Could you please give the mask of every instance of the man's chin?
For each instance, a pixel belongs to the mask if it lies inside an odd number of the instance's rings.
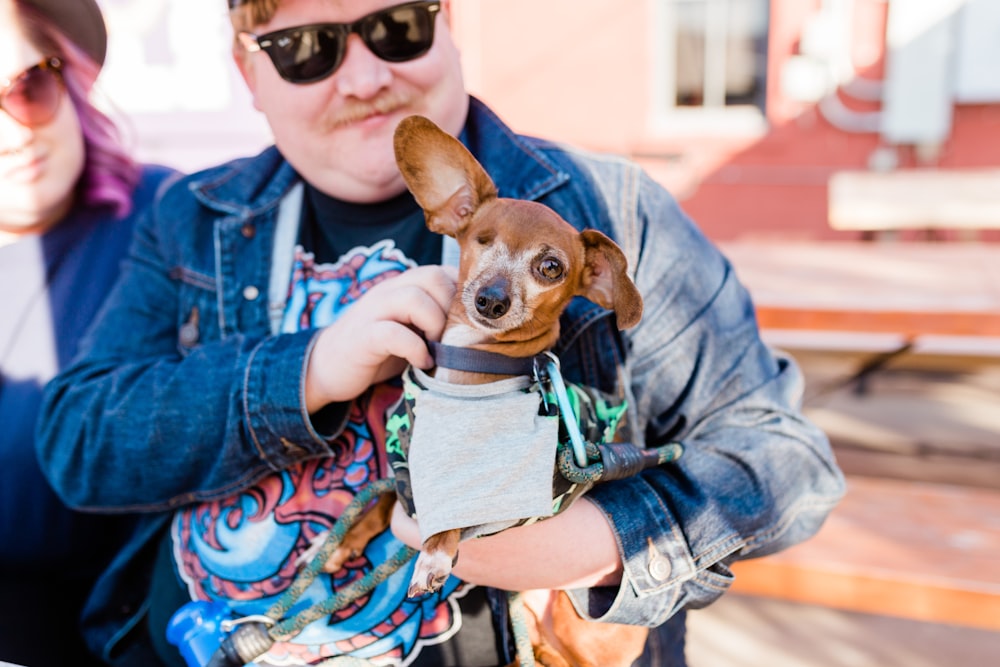
[[[373,166],[367,169],[364,165],[356,165],[356,168],[347,167],[331,170],[323,183],[311,183],[328,195],[349,202],[363,204],[378,203],[392,198],[406,191],[405,183],[400,175],[394,161],[390,168]]]

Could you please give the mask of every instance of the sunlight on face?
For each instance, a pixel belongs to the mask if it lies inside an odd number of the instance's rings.
[[[400,63],[385,62],[373,54],[355,33],[350,35],[344,61],[331,76],[311,84],[293,84],[281,79],[265,52],[247,53],[238,61],[254,97],[254,105],[266,115],[279,149],[302,176],[326,194],[353,202],[376,202],[404,192],[405,186],[397,170],[391,138],[400,119],[416,113],[429,117],[453,135],[461,130],[468,108],[459,55],[448,28],[446,15],[442,11],[435,19],[435,39],[430,51],[414,60]],[[316,2],[312,0],[286,0],[269,23],[253,29],[256,34],[313,23],[350,22],[379,9],[399,4],[399,0],[363,0],[355,2]]]
[[[81,128],[74,108],[67,94],[63,90],[56,114],[51,121],[39,126],[25,127],[0,108],[0,232],[6,240],[28,233],[44,231],[58,222],[72,205],[76,185],[84,168],[85,150]],[[6,82],[46,57],[31,43],[5,8],[0,15],[0,86],[6,87]]]

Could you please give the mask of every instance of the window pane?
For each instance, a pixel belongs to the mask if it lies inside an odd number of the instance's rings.
[[[676,31],[676,79],[674,104],[678,106],[706,106],[753,105],[763,109],[765,86],[768,14],[769,0],[671,0]]]

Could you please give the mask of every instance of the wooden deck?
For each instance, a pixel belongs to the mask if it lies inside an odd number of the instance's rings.
[[[739,562],[733,567],[736,577],[732,591],[854,611],[1000,631],[1000,492],[962,487],[859,477],[850,477],[847,494],[816,537],[786,551],[759,559]]]
[[[909,343],[930,337],[1000,337],[1000,244],[912,242],[889,243],[871,242],[743,242],[719,244],[754,298],[761,329],[768,331],[840,332],[898,336]]]
[[[743,242],[719,244],[753,297],[764,339],[808,358],[822,350],[830,376],[861,377],[871,368],[887,374],[864,392],[823,396],[806,407],[820,423],[867,427],[867,433],[853,433],[854,447],[838,451],[835,431],[829,431],[837,453],[849,463],[848,494],[815,537],[782,553],[735,564],[734,592],[899,618],[1000,631],[1000,484],[995,476],[998,442],[990,437],[993,385],[983,380],[982,368],[994,368],[1000,353],[1000,244],[949,242]],[[955,383],[971,380],[970,386],[928,384],[929,394],[887,394],[897,380],[893,369],[905,359],[914,359]],[[899,474],[901,460],[909,448],[924,466],[922,479],[886,478],[872,462],[876,459]],[[969,471],[987,472],[976,484],[940,484],[927,479],[934,472],[954,479],[971,478]],[[911,384],[920,382],[915,370],[899,376]],[[912,443],[906,438],[910,425],[918,430]],[[947,420],[967,419],[964,430]],[[945,459],[950,467],[946,475],[938,469]]]

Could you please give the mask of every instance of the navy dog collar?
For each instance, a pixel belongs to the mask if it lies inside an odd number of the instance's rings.
[[[449,369],[470,372],[515,376],[524,375],[533,375],[535,367],[535,357],[518,358],[476,349],[451,346],[431,341],[428,346],[437,365]]]

